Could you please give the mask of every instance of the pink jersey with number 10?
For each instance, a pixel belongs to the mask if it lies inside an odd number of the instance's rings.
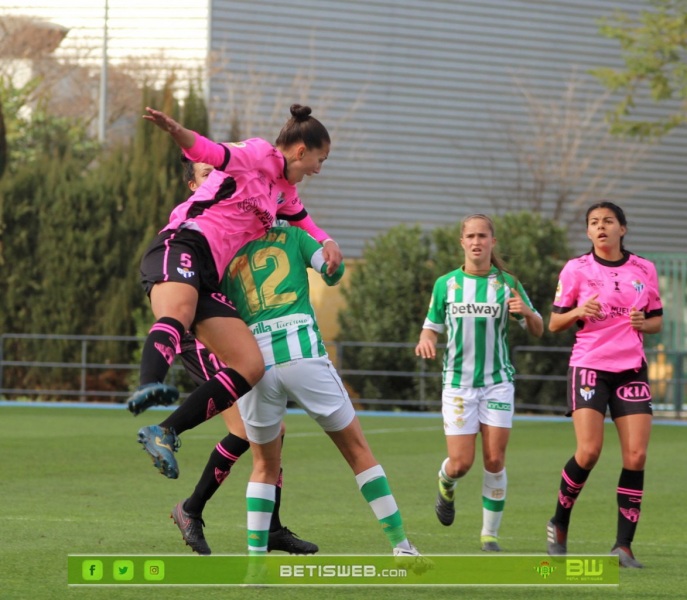
[[[194,145],[183,152],[191,161],[207,163],[215,167],[207,179],[188,200],[178,205],[171,214],[169,222],[164,230],[186,228],[200,231],[207,240],[212,253],[219,278],[223,276],[228,263],[245,244],[262,236],[271,228],[277,215],[282,217],[306,231],[320,243],[329,237],[308,215],[298,195],[296,186],[289,183],[284,174],[286,162],[282,153],[270,143],[260,138],[254,138],[240,142],[224,144],[214,142],[196,133]]]
[[[554,313],[564,313],[582,304],[597,293],[603,314],[600,318],[587,318],[577,324],[583,325],[577,332],[569,366],[589,367],[611,372],[619,372],[640,367],[645,359],[642,334],[631,327],[629,313],[633,307],[644,312],[647,317],[662,316],[662,305],[659,292],[657,274],[654,264],[648,260],[628,252],[624,253],[623,259],[614,262],[603,260],[591,252],[567,261],[560,275],[553,307]]]

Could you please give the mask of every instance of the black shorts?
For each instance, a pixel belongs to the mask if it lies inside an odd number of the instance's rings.
[[[612,419],[633,414],[652,414],[652,399],[648,376],[648,369],[645,362],[640,369],[633,369],[616,373],[583,367],[569,367],[567,380],[568,386],[567,400],[568,404],[568,417],[576,410],[580,408],[591,408],[605,415],[608,407]]]
[[[146,250],[142,259],[140,269],[141,282],[148,296],[154,284],[160,282],[177,282],[191,285],[197,290],[199,295],[194,323],[213,317],[227,317],[240,318],[232,302],[226,298],[219,288],[219,276],[206,238],[199,232],[187,229],[163,231],[156,236]]]

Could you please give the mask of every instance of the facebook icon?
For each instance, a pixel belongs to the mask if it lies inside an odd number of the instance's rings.
[[[98,560],[85,560],[82,564],[82,577],[84,581],[100,581],[103,577],[103,565],[102,561]]]

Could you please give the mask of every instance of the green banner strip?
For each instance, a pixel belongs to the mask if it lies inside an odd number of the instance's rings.
[[[327,585],[348,586],[352,585],[521,586],[617,586],[619,582],[618,556],[606,555],[572,555],[555,557],[534,555],[465,556],[443,555],[416,557],[400,557],[373,555],[246,556],[224,555],[200,556],[192,555],[68,555],[68,585],[73,586],[131,586],[146,585],[183,586],[282,585]]]

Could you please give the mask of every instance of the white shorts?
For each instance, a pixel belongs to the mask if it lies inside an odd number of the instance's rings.
[[[355,417],[355,412],[346,390],[331,361],[326,357],[305,358],[271,366],[266,371],[262,379],[245,395],[238,402],[239,410],[244,423],[248,439],[253,443],[264,444],[272,441],[278,437],[280,430],[280,424],[286,413],[287,400],[293,400],[326,431],[339,431],[349,425]]]
[[[452,388],[444,389],[442,393],[442,413],[444,421],[445,435],[465,435],[478,433],[482,424],[511,429],[514,410],[514,384],[507,382],[478,388]]]

